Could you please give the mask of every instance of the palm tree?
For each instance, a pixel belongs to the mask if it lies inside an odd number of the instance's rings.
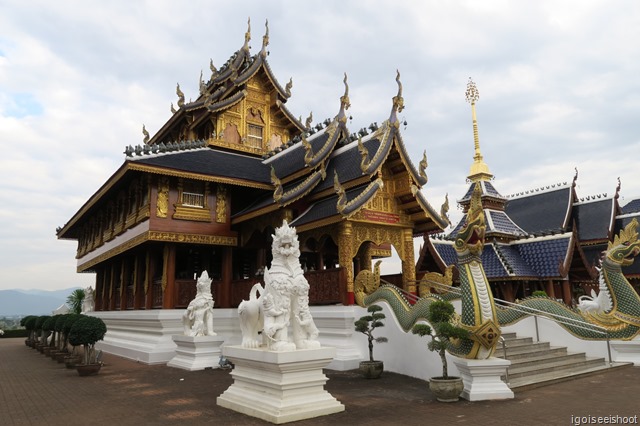
[[[80,288],[73,291],[67,298],[66,303],[69,307],[72,313],[80,314],[82,310],[82,305],[85,297],[85,293],[84,289]]]

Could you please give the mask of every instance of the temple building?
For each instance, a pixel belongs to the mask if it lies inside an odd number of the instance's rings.
[[[124,162],[57,232],[58,238],[77,240],[77,272],[95,272],[96,311],[113,311],[185,308],[194,296],[196,279],[205,269],[213,279],[212,290],[218,308],[236,307],[270,264],[271,234],[285,220],[297,228],[307,280],[310,284],[310,304],[353,304],[353,279],[361,269],[370,269],[372,259],[390,256],[393,246],[402,260],[403,288],[415,294],[414,237],[443,231],[449,219],[431,206],[420,190],[426,183],[426,154],[416,167],[410,159],[401,134],[398,113],[404,109],[400,74],[396,75],[397,95],[389,100],[390,115],[354,133],[348,129],[349,87],[344,75],[344,95],[336,101],[336,116],[314,124],[311,116],[303,123],[285,107],[292,90],[292,79],[283,88],[267,62],[268,26],[259,53],[250,54],[251,29],[249,24],[244,43],[219,70],[211,61],[209,79],[201,77],[197,99],[187,102],[178,84],[176,106],[171,105],[172,116],[152,137],[143,125],[144,144],[126,147]]]
[[[467,100],[471,103],[475,151],[468,179],[470,185],[467,192],[458,202],[466,214],[475,187],[480,186],[486,226],[485,248],[482,253],[482,263],[495,297],[508,301],[525,298],[535,291],[545,291],[549,297],[559,299],[570,305],[574,304],[579,296],[598,289],[597,270],[602,252],[607,248],[607,243],[635,217],[640,217],[640,200],[634,200],[621,207],[619,203],[621,185],[619,180],[613,196],[603,194],[581,198],[576,194],[577,168],[572,183],[565,182],[525,191],[509,196],[502,196],[494,186],[494,178],[481,154],[475,106],[479,93],[471,80],[467,88]],[[454,282],[458,276],[454,267],[458,259],[453,246],[453,239],[464,223],[464,217],[448,235],[425,236],[417,263],[418,279],[433,273],[450,276]],[[640,267],[635,263],[622,269],[636,290],[640,290]]]

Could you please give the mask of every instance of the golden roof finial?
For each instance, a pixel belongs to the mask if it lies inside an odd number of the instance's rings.
[[[293,86],[293,82],[291,77],[289,81],[286,85],[285,88],[285,93],[287,97],[290,97],[291,95],[291,90]]]
[[[474,162],[471,167],[468,179],[472,181],[487,180],[493,178],[488,166],[484,161],[480,149],[478,129],[475,106],[475,104],[479,99],[479,91],[470,76],[465,94],[466,101],[471,104],[474,140]]]
[[[426,172],[426,168],[428,167],[428,163],[427,159],[426,150],[424,150],[422,159],[419,163],[419,174],[422,178],[427,179],[428,179]]]

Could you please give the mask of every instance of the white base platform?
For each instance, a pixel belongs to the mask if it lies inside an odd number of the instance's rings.
[[[175,335],[172,336],[173,342],[177,345],[176,354],[167,364],[167,366],[186,370],[190,371],[203,370],[207,368],[218,368],[221,351],[220,347],[224,341],[224,337],[218,336],[197,336]]]
[[[498,358],[490,358],[486,360],[473,360],[454,357],[450,358],[456,366],[463,380],[464,388],[462,398],[472,401],[514,399],[514,393],[500,377],[506,374],[507,368],[511,365],[510,361]]]
[[[630,341],[611,341],[611,348],[615,351],[614,360],[616,362],[630,362],[634,364],[634,366],[640,366],[640,340],[635,339]]]
[[[176,346],[172,339],[172,335],[183,334],[182,314],[185,310],[138,310],[134,311],[105,311],[91,312],[91,315],[103,319],[107,327],[107,332],[104,339],[96,344],[96,348],[106,352],[147,364],[165,364],[175,356]]]
[[[236,365],[232,373],[235,382],[216,400],[218,405],[244,414],[278,424],[322,416],[344,411],[345,407],[323,388],[327,378],[321,370],[331,362],[335,353],[335,348],[323,347],[319,349],[300,350],[289,352],[273,352],[264,348],[252,349],[239,346],[225,346],[222,351],[224,356]]]

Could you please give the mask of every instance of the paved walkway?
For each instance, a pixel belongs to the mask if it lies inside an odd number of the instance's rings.
[[[104,425],[265,425],[269,423],[216,406],[216,398],[231,385],[232,379],[228,371],[216,369],[193,372],[162,366],[148,366],[107,354],[103,358],[105,364],[98,376],[78,377],[76,370],[70,370],[25,345],[23,339],[5,339],[0,339],[0,426],[25,425],[71,426]],[[329,380],[325,388],[347,407],[345,412],[289,424],[296,425],[443,425],[447,424],[488,425],[572,425],[572,416],[617,416],[640,416],[640,368],[627,367],[554,385],[516,393],[515,399],[508,401],[440,403],[435,400],[424,381],[386,372],[377,380],[365,380],[354,371],[342,372],[326,371]]]

